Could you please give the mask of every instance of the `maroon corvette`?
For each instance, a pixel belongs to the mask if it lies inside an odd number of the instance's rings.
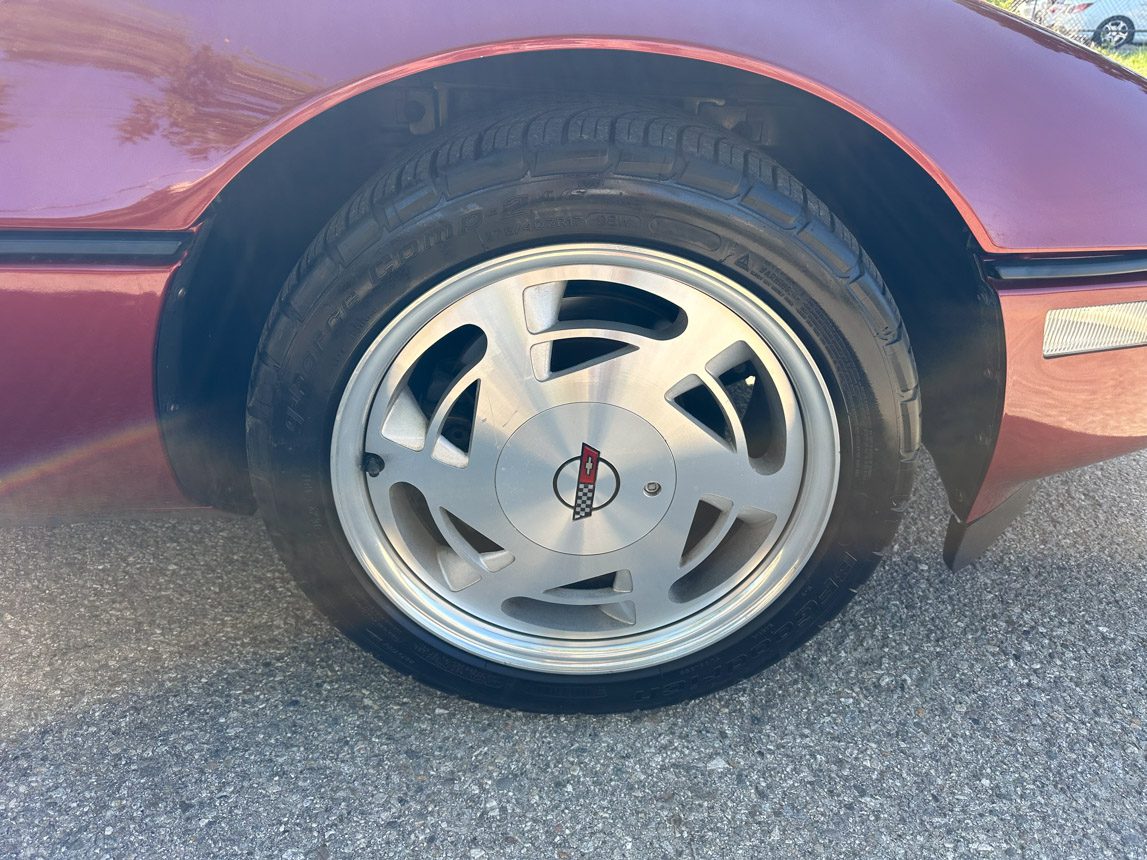
[[[906,506],[921,445],[936,463],[953,511],[944,554],[954,569],[973,561],[1019,512],[1036,479],[1147,446],[1147,81],[1097,55],[975,0],[773,0],[485,3],[348,0],[340,4],[153,0],[6,0],[0,13],[0,520],[20,523],[125,512],[213,508],[261,516],[298,584],[347,635],[399,670],[475,700],[541,711],[604,711],[656,706],[721,688],[785,656],[835,615],[875,568]]]

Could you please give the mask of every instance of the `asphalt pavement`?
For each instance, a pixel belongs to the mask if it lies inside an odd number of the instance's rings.
[[[336,634],[296,590],[256,520],[125,521],[0,530],[0,857],[24,857],[514,858],[1019,857],[1147,857],[1147,455],[1141,454],[1045,482],[1022,519],[979,565],[954,575],[943,567],[939,550],[946,516],[935,474],[926,466],[911,512],[885,564],[841,617],[799,653],[750,681],[706,699],[658,711],[610,717],[550,717],[490,709],[439,694],[383,667]]]

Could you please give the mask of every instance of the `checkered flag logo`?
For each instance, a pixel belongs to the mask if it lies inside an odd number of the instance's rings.
[[[573,521],[590,517],[593,512],[593,504],[595,493],[600,452],[587,444],[583,443],[579,465],[577,486],[573,510]]]

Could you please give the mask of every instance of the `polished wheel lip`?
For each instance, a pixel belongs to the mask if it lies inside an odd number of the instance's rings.
[[[421,295],[397,315],[367,349],[349,379],[336,414],[330,454],[331,480],[336,509],[348,543],[374,585],[406,616],[447,643],[473,655],[519,669],[559,674],[602,674],[635,670],[668,663],[717,643],[761,613],[783,593],[810,558],[825,530],[835,502],[840,462],[839,430],[829,391],[813,358],[789,326],[766,303],[731,279],[698,264],[667,253],[619,244],[566,244],[519,251],[474,266]],[[544,268],[574,265],[609,265],[654,273],[698,290],[721,302],[755,330],[774,351],[783,343],[781,361],[796,391],[806,430],[814,426],[818,444],[808,447],[822,455],[807,460],[800,495],[784,533],[757,569],[717,601],[682,622],[639,634],[587,639],[560,639],[521,633],[491,624],[441,600],[414,574],[379,525],[361,466],[367,420],[381,379],[394,358],[423,325],[464,296],[489,284]]]

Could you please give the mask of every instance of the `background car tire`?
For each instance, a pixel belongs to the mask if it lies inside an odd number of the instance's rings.
[[[876,566],[908,499],[919,438],[919,403],[915,365],[896,307],[870,260],[831,212],[761,151],[725,130],[661,107],[571,103],[523,109],[436,137],[366,184],[333,219],[296,265],[267,323],[250,383],[248,434],[252,481],[270,535],[302,589],[346,635],[397,669],[444,690],[492,704],[541,711],[617,711],[663,705],[716,690],[748,676],[791,652],[839,612]],[[823,378],[839,430],[839,473],[831,514],[821,536],[779,596],[718,641],[673,659],[626,672],[537,672],[490,659],[438,637],[389,599],[348,541],[332,489],[332,431],[352,373],[388,328],[452,277],[524,250],[572,245],[629,249],[682,261],[726,280],[793,332]]]
[[[1093,38],[1094,42],[1102,47],[1110,49],[1119,49],[1133,40],[1135,32],[1133,21],[1123,16],[1114,16],[1102,22],[1097,28]]]

